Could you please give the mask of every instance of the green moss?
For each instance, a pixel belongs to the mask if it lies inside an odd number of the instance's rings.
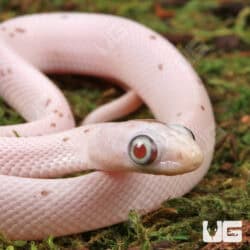
[[[33,250],[48,249],[81,249],[86,246],[90,249],[108,249],[121,250],[137,246],[141,249],[150,249],[157,246],[168,245],[168,249],[200,249],[204,244],[201,240],[201,232],[202,220],[208,220],[212,223],[218,219],[250,219],[250,201],[249,197],[250,189],[249,173],[250,169],[250,137],[249,130],[250,124],[241,122],[242,117],[250,114],[250,51],[249,8],[245,8],[236,16],[223,18],[213,13],[221,1],[213,0],[206,1],[194,0],[189,0],[186,5],[178,7],[163,7],[174,12],[174,17],[170,19],[162,19],[155,14],[155,3],[151,0],[140,0],[124,1],[120,0],[104,1],[72,0],[68,1],[62,0],[29,1],[25,0],[15,1],[1,0],[0,5],[0,21],[5,20],[17,15],[29,13],[64,10],[73,10],[109,13],[124,16],[138,21],[164,34],[169,33],[187,33],[194,36],[193,40],[185,45],[178,45],[179,49],[184,53],[193,64],[203,80],[213,103],[217,124],[217,139],[214,159],[208,173],[201,182],[186,196],[167,201],[156,211],[145,216],[141,217],[134,211],[129,214],[127,222],[93,232],[64,237],[43,239],[45,241],[10,241],[1,236],[0,243],[0,249],[29,249]],[[56,76],[51,77],[64,92],[70,103],[74,114],[78,123],[90,112],[97,107],[118,97],[123,92],[105,80],[79,76]],[[230,51],[217,49],[214,41],[214,37],[233,34],[240,38],[245,44]],[[2,125],[14,124],[23,122],[22,118],[0,99],[0,121]],[[127,119],[153,117],[150,111],[145,107],[123,119]]]

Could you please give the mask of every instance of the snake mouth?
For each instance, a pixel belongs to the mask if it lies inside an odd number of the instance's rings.
[[[181,175],[189,173],[194,171],[200,167],[202,163],[203,157],[202,160],[200,159],[196,161],[190,162],[180,162],[172,160],[159,161],[158,164],[148,166],[148,167],[137,165],[136,169],[134,169],[134,171],[143,173],[148,174],[158,175],[173,176]]]
[[[195,171],[196,169],[200,167],[201,163],[199,162],[200,163],[188,164],[190,165],[185,164],[185,165],[181,163],[173,161],[161,161],[158,167],[156,167],[157,169],[157,173],[170,176],[186,174],[187,173]]]
[[[134,171],[148,174],[158,175],[171,176],[175,176],[185,174],[193,171],[198,168],[195,166],[187,166],[184,168],[182,164],[177,162],[171,161],[162,161],[156,166],[145,168],[140,166]]]

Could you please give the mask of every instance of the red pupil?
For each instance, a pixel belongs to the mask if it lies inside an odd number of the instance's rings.
[[[136,157],[140,159],[145,157],[147,152],[146,152],[147,150],[144,144],[137,143],[134,147],[133,152]]]

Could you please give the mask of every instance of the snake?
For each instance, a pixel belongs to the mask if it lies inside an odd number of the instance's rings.
[[[5,21],[0,24],[0,96],[25,119],[26,123],[0,126],[0,232],[10,239],[35,240],[43,239],[51,235],[56,237],[90,231],[126,221],[131,210],[135,210],[140,214],[146,214],[159,208],[164,201],[184,195],[200,182],[208,170],[213,156],[215,137],[215,124],[213,110],[209,97],[202,81],[191,65],[179,51],[160,34],[137,22],[121,17],[106,14],[88,13],[57,12],[28,15],[17,17]],[[50,73],[59,74],[76,74],[93,76],[108,79],[124,90],[124,94],[116,99],[99,107],[88,115],[80,126],[76,127],[72,112],[66,99],[58,87],[45,75]],[[155,119],[147,119],[114,121],[138,109],[143,102],[147,105]],[[78,174],[87,171],[83,176]]]

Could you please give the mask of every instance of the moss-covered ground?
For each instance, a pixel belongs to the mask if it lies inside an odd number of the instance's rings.
[[[209,171],[203,181],[184,197],[165,202],[159,210],[140,218],[135,212],[131,212],[127,222],[97,231],[55,239],[51,237],[40,242],[10,241],[2,237],[0,241],[0,249],[29,249],[33,250],[42,249],[112,249],[116,250],[131,249],[209,249],[250,249],[247,241],[250,241],[250,224],[246,221],[250,219],[250,184],[249,180],[250,172],[250,0],[164,0],[156,2],[149,0],[134,0],[130,1],[114,0],[107,1],[101,0],[0,0],[0,21],[24,14],[62,10],[67,11],[95,12],[108,13],[124,16],[138,21],[159,32],[171,40],[186,56],[196,69],[203,80],[211,98],[213,105],[217,123],[217,143],[213,162]],[[103,80],[80,76],[50,76],[61,87],[71,104],[77,121],[81,120],[89,112],[98,106],[115,98],[120,95],[121,91],[107,82],[103,85]],[[212,221],[225,220],[245,220],[245,225],[243,231],[244,243],[238,244],[228,244],[206,245],[202,241],[202,220]],[[4,125],[22,122],[22,118],[2,101],[0,101],[0,123]],[[147,109],[144,107],[130,117],[142,118],[151,116]]]

